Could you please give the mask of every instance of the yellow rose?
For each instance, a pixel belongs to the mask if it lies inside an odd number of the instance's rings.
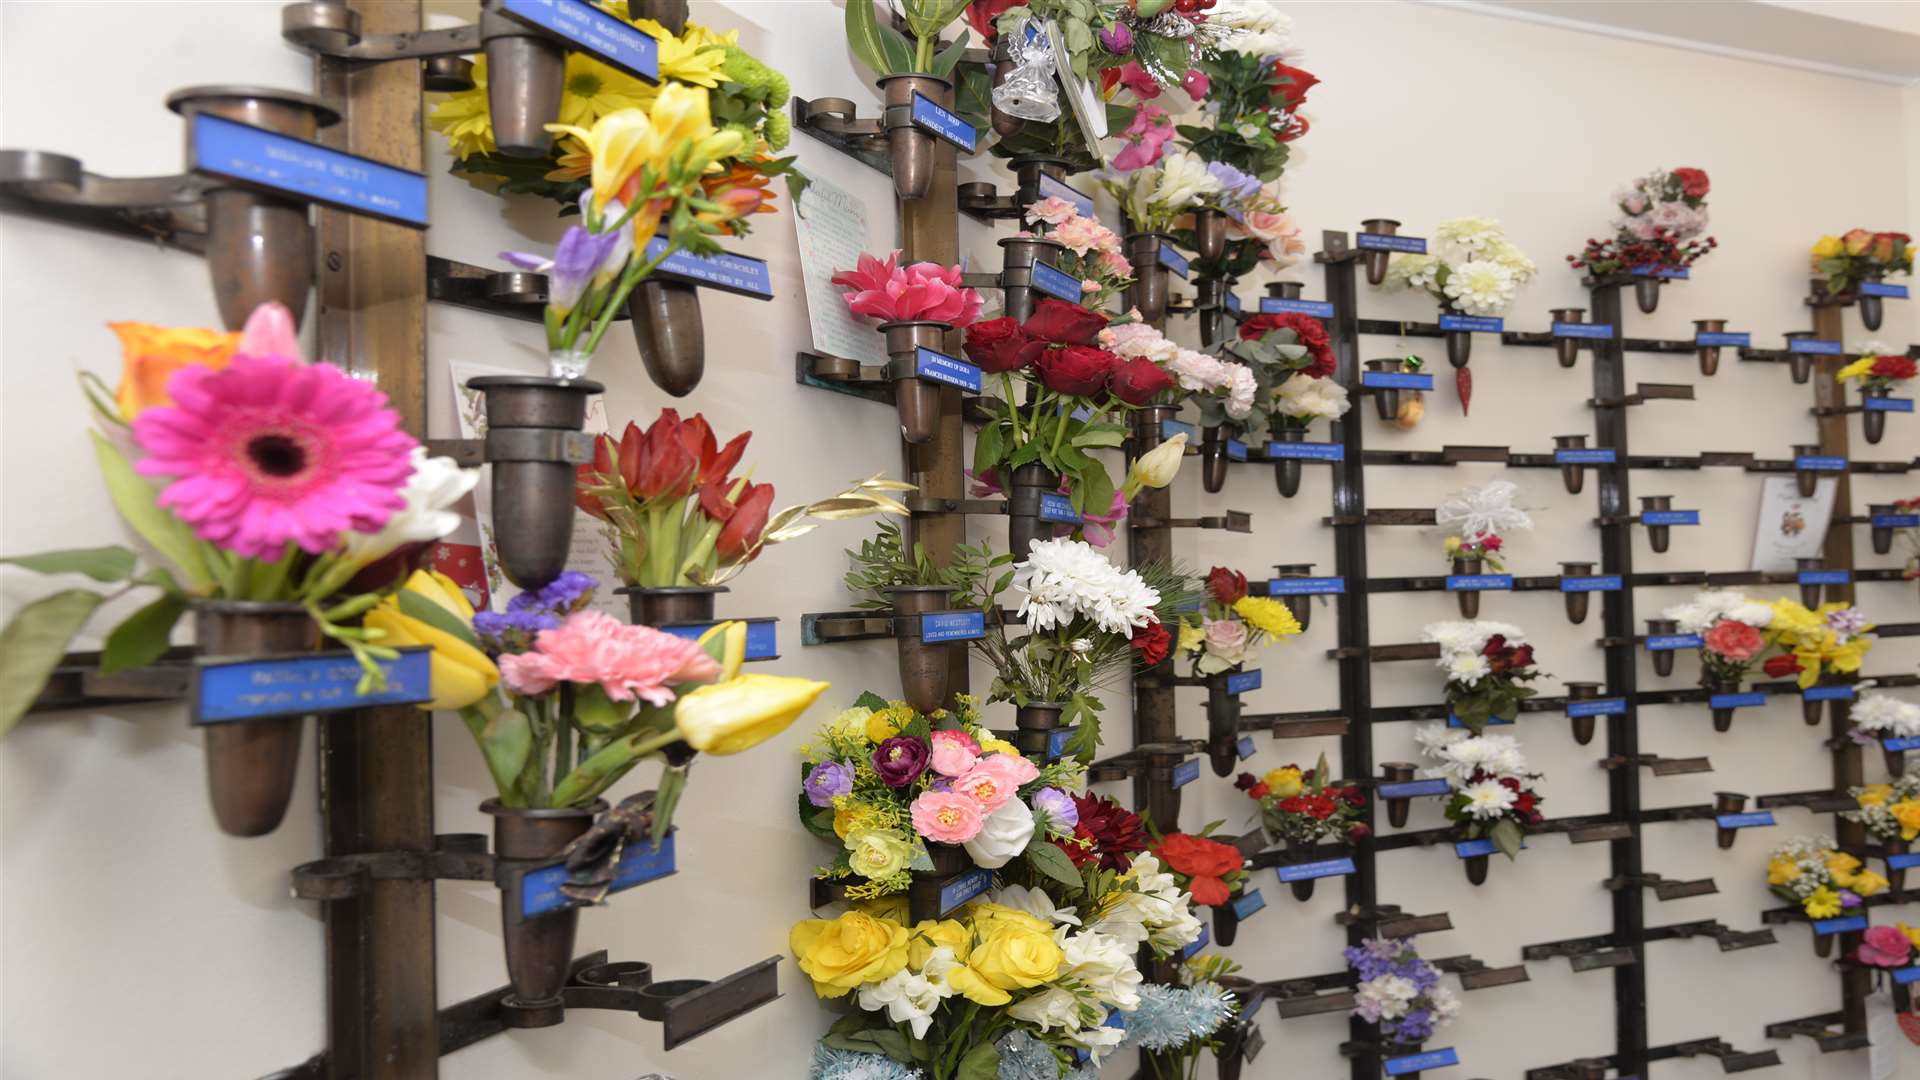
[[[1790,859],[1782,858],[1775,858],[1769,864],[1767,881],[1770,886],[1785,884],[1800,877],[1802,872],[1797,863]]]
[[[1823,885],[1806,898],[1803,903],[1804,912],[1811,918],[1818,919],[1829,918],[1839,914],[1843,907],[1838,894]]]
[[[1288,798],[1298,795],[1303,787],[1301,770],[1293,765],[1270,770],[1263,778],[1263,782],[1268,786],[1270,795],[1280,798]]]
[[[905,895],[897,894],[892,896],[859,901],[851,905],[853,909],[874,918],[906,925],[909,918],[909,902]]]
[[[905,870],[911,858],[912,847],[907,838],[895,830],[872,828],[854,828],[844,838],[849,855],[849,866],[857,874],[870,879],[884,879]]]
[[[1855,872],[1861,865],[1860,859],[1842,852],[1832,851],[1826,855],[1825,864],[1834,883],[1844,888],[1853,887]]]
[[[1853,876],[1852,882],[1848,887],[1862,897],[1868,897],[1884,891],[1890,887],[1888,880],[1880,875],[1870,870],[1863,870]]]
[[[1031,930],[1008,924],[999,926],[972,949],[967,964],[948,973],[948,983],[971,1001],[988,1006],[1003,1005],[1012,999],[1007,991],[1043,985],[1056,977],[1064,960],[1064,954],[1049,932]]]
[[[829,733],[834,736],[848,739],[865,738],[866,726],[873,710],[857,706],[842,710],[828,726]]]
[[[1849,231],[1841,237],[1841,242],[1847,254],[1853,256],[1861,255],[1871,246],[1873,233],[1861,228],[1856,228]]]
[[[1892,787],[1888,784],[1867,785],[1861,789],[1856,799],[1859,806],[1866,807],[1883,805],[1892,793]]]
[[[1901,826],[1903,840],[1911,840],[1920,835],[1920,801],[1906,800],[1889,806],[1889,812]]]
[[[1015,745],[998,738],[986,738],[978,741],[983,752],[992,753],[1002,753],[1017,756],[1020,752]]]
[[[1843,250],[1843,245],[1841,239],[1835,236],[1828,235],[1820,238],[1811,248],[1811,254],[1818,259],[1832,258],[1840,254]]]
[[[916,971],[924,969],[934,949],[945,947],[953,952],[955,959],[963,963],[969,958],[973,938],[972,933],[964,924],[954,920],[923,920],[914,927],[909,946],[909,967]]]
[[[974,930],[982,939],[1006,929],[1011,929],[1050,934],[1052,929],[1050,924],[1026,912],[988,901],[981,901],[969,906],[966,912]]]
[[[739,675],[723,683],[701,686],[682,695],[674,706],[675,723],[689,746],[707,754],[723,755],[741,752],[786,729],[831,684],[802,678],[755,674]]]
[[[1448,536],[1443,542],[1443,549],[1448,553],[1452,553],[1457,552],[1462,545],[1461,537],[1455,536]]]
[[[839,998],[865,984],[885,980],[906,967],[909,933],[904,926],[851,910],[833,920],[805,919],[790,930],[790,946],[803,972],[812,979],[818,997]]]

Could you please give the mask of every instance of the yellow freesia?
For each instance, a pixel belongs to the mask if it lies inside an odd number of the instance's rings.
[[[1269,598],[1246,596],[1232,604],[1232,610],[1251,627],[1266,634],[1270,638],[1281,638],[1296,635],[1301,632],[1300,624],[1284,603]]]
[[[1890,814],[1899,823],[1903,840],[1911,841],[1920,835],[1920,801],[1908,799],[1894,804],[1888,808]]]
[[[458,585],[442,574],[420,569],[408,578],[400,591],[386,597],[363,618],[366,626],[384,632],[378,643],[387,646],[429,646],[432,650],[430,662],[432,700],[421,707],[431,709],[460,709],[475,704],[493,690],[499,679],[498,669],[483,651],[453,634],[430,623],[401,613],[400,592],[411,593],[445,610],[450,617],[465,626],[475,614]]]
[[[1829,918],[1839,914],[1842,909],[1842,904],[1839,895],[1825,886],[1820,886],[1803,901],[1803,909],[1810,918],[1819,919]]]
[[[702,686],[682,695],[675,704],[675,724],[689,746],[704,753],[723,755],[744,751],[787,728],[831,684],[802,678],[751,674],[738,676],[723,683]]]
[[[1793,640],[1804,635],[1824,630],[1823,618],[1796,601],[1782,597],[1772,604],[1773,617],[1768,626],[1768,635],[1776,641]]]
[[[1771,886],[1785,884],[1794,880],[1801,876],[1802,870],[1794,860],[1783,858],[1776,858],[1769,862],[1767,883]]]
[[[1864,786],[1856,797],[1857,804],[1862,807],[1867,807],[1883,805],[1891,795],[1893,789],[1890,784],[1875,784]]]
[[[604,115],[588,129],[566,124],[548,124],[545,130],[576,138],[591,157],[590,181],[595,211],[603,210],[608,202],[622,195],[629,182],[658,157],[659,142],[650,114],[639,109],[622,109]]]

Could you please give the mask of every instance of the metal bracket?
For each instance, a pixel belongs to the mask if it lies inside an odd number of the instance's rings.
[[[1399,939],[1426,933],[1454,929],[1449,914],[1444,912],[1417,916],[1404,913],[1397,905],[1382,904],[1368,911],[1350,911],[1336,914],[1335,923],[1345,926],[1372,926],[1378,936],[1390,939]]]
[[[1797,1036],[1813,1038],[1822,1054],[1865,1048],[1871,1044],[1866,1032],[1833,1030],[1833,1025],[1844,1024],[1844,1014],[1836,1012],[1766,1025],[1764,1031],[1768,1038],[1789,1039]]]
[[[1482,961],[1469,955],[1436,960],[1432,962],[1439,971],[1460,976],[1462,990],[1469,991],[1515,984],[1530,981],[1530,976],[1524,963],[1500,968],[1490,968]]]
[[[808,99],[795,95],[791,103],[792,126],[889,176],[893,173],[890,157],[885,151],[885,141],[888,125],[885,119],[858,119],[856,105],[850,99],[835,97]]]
[[[36,150],[0,150],[0,208],[139,239],[150,240],[195,253],[204,253],[207,227],[203,198],[210,182],[193,173],[137,178],[113,178],[85,172],[78,158]]]
[[[633,1012],[641,1018],[663,1024],[663,1049],[672,1049],[778,998],[777,967],[781,958],[775,955],[714,982],[688,979],[654,982],[651,964],[643,962],[606,963],[576,971],[562,991],[560,1003],[545,1005],[521,1005],[509,994],[500,999],[500,1020],[505,1027],[544,1027],[559,1023],[568,1009],[601,1009]]]
[[[302,864],[292,870],[293,896],[303,899],[326,901],[350,899],[364,894],[372,880],[493,880],[496,860],[487,850],[487,837],[482,834],[443,834],[435,837],[435,849],[423,852],[400,851],[343,855]]]
[[[99,705],[184,700],[188,693],[193,658],[197,650],[190,648],[172,648],[153,664],[106,674],[100,670],[101,652],[70,653],[63,657],[29,707],[29,712],[47,712],[78,709]]]
[[[1777,1051],[1739,1052],[1723,1039],[1713,1038],[1674,1044],[1670,1049],[1672,1056],[1688,1057],[1711,1056],[1719,1059],[1723,1072],[1732,1073],[1781,1064]]]

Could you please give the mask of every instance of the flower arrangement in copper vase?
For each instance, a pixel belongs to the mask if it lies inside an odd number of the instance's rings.
[[[1250,650],[1301,633],[1300,623],[1281,601],[1249,595],[1246,575],[1223,567],[1212,567],[1205,580],[1205,604],[1200,610],[1179,615],[1176,650],[1182,657],[1191,658],[1194,674],[1205,675],[1229,671],[1245,662]]]
[[[1890,885],[1882,875],[1863,868],[1860,858],[1838,850],[1831,837],[1799,836],[1774,849],[1770,856],[1767,871],[1767,885],[1774,894],[1799,907],[1808,918],[1817,920],[1835,917],[1845,911],[1861,907],[1863,899],[1885,891]]]
[[[1735,689],[1769,646],[1764,632],[1773,621],[1773,606],[1750,599],[1735,590],[1703,590],[1684,603],[1663,610],[1663,618],[1676,621],[1677,632],[1701,636],[1702,684],[1724,689]]]
[[[1510,736],[1475,734],[1437,724],[1428,726],[1415,733],[1424,755],[1437,763],[1425,770],[1426,775],[1446,778],[1455,790],[1445,806],[1445,818],[1454,823],[1457,837],[1464,840],[1487,839],[1511,859],[1517,857],[1526,830],[1545,821],[1538,808],[1543,799],[1534,786],[1542,776],[1530,768],[1517,740]]]
[[[1877,232],[1856,228],[1840,236],[1823,235],[1811,248],[1811,269],[1825,279],[1830,294],[1845,294],[1854,292],[1862,282],[1879,280],[1892,273],[1911,274],[1914,260],[1911,236],[1900,232]]]
[[[1604,240],[1588,239],[1581,254],[1566,256],[1571,268],[1602,276],[1641,269],[1684,269],[1718,246],[1713,237],[1702,237],[1710,220],[1705,199],[1712,185],[1705,171],[1696,168],[1678,167],[1671,170],[1656,169],[1615,194],[1614,201],[1620,215],[1611,222],[1616,234]]]
[[[1259,779],[1247,772],[1239,775],[1234,786],[1260,805],[1263,830],[1270,843],[1284,841],[1297,846],[1309,846],[1331,840],[1357,841],[1371,834],[1371,828],[1359,820],[1366,803],[1365,791],[1360,786],[1333,782],[1324,753],[1313,768],[1304,770],[1292,764],[1271,770]]]
[[[1132,282],[1132,267],[1121,251],[1121,237],[1097,219],[1080,215],[1075,204],[1055,195],[1026,206],[1025,221],[1047,238],[1058,242],[1065,247],[1056,268],[1081,281],[1083,305],[1099,309]]]
[[[1515,625],[1487,620],[1433,622],[1422,629],[1422,640],[1441,646],[1436,665],[1447,672],[1446,697],[1450,713],[1477,736],[1491,720],[1512,721],[1518,716],[1519,703],[1536,695],[1536,691],[1523,685],[1542,674],[1534,668],[1534,649],[1524,641],[1524,632]]]

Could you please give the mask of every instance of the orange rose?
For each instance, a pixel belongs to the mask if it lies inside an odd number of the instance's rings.
[[[1176,833],[1164,837],[1156,850],[1158,857],[1177,873],[1190,878],[1188,890],[1195,904],[1215,907],[1228,901],[1231,892],[1224,878],[1242,869],[1244,864],[1240,852],[1232,846],[1188,834]]]
[[[171,328],[142,323],[122,322],[107,324],[121,339],[123,350],[123,373],[115,398],[122,419],[130,422],[148,408],[173,404],[167,385],[175,371],[195,364],[217,370],[227,366],[236,350],[242,334],[194,328]]]

